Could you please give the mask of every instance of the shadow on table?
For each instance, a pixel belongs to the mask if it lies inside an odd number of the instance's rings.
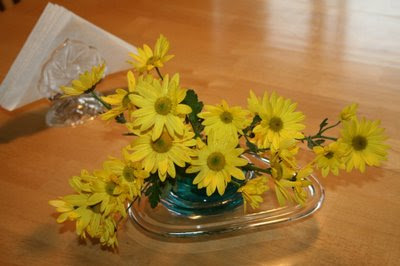
[[[15,251],[17,256],[20,258],[28,257],[32,259],[34,257],[38,259],[43,258],[50,252],[56,250],[56,245],[57,241],[59,241],[56,228],[57,224],[41,224],[27,235],[15,235],[16,239],[19,240],[18,247]]]
[[[361,173],[357,170],[353,170],[352,172],[348,173],[343,171],[337,176],[329,176],[325,178],[321,177],[319,179],[327,190],[332,190],[334,191],[341,187],[346,187],[351,185],[356,186],[360,188],[367,184],[367,183],[371,183],[378,182],[384,174],[385,169],[372,167],[368,167],[365,173]]]
[[[34,111],[21,113],[6,122],[0,126],[0,143],[7,143],[13,141],[13,140],[21,137],[28,136],[32,135],[47,128],[45,121],[45,116],[48,110],[48,106]]]

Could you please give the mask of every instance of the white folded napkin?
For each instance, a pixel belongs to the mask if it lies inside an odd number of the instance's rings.
[[[108,73],[112,73],[124,70],[131,67],[127,62],[129,52],[137,52],[136,48],[128,43],[96,26],[64,8],[54,4],[49,3],[46,7],[2,83],[0,86],[0,105],[10,111],[39,99],[43,98],[38,89],[42,68],[54,50],[62,44],[67,39],[80,41],[97,49],[106,62]]]

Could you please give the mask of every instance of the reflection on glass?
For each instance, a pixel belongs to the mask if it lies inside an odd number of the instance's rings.
[[[50,126],[73,126],[84,123],[85,121],[90,120],[103,111],[103,106],[89,95],[82,95],[74,97],[61,98],[61,94],[60,86],[67,86],[82,73],[89,70],[95,65],[97,65],[104,61],[96,49],[81,42],[67,39],[52,53],[42,69],[41,78],[39,82],[38,88],[41,94],[52,101],[52,105],[46,116],[46,123]]]

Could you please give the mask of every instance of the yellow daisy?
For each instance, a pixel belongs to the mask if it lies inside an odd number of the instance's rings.
[[[110,216],[109,216],[101,220],[101,230],[97,237],[99,237],[101,245],[106,245],[113,248],[117,246],[118,246],[117,233],[117,224],[114,218]]]
[[[148,45],[144,44],[143,48],[138,48],[138,54],[130,53],[129,54],[135,61],[127,61],[132,64],[135,69],[141,72],[149,71],[156,67],[160,68],[164,66],[164,63],[168,61],[174,57],[174,55],[167,55],[170,45],[168,40],[161,34],[157,40],[153,51]]]
[[[295,156],[298,152],[299,148],[297,145],[297,141],[294,139],[281,139],[279,143],[279,144],[278,148],[272,147],[271,148],[267,153],[269,153],[269,157],[271,161],[271,162],[278,161],[283,161],[294,169],[296,169],[297,165]]]
[[[115,158],[110,157],[110,159],[104,162],[104,168],[108,170],[119,177],[119,181],[118,182],[122,189],[126,191],[129,196],[128,199],[131,201],[134,197],[141,196],[141,190],[145,180],[149,175],[148,171],[143,170],[142,164],[138,162],[132,162],[130,159],[130,155],[127,150],[128,149],[123,149],[122,152],[123,156],[122,160]]]
[[[346,159],[346,169],[349,173],[354,167],[364,173],[366,165],[373,166],[379,166],[383,160],[386,160],[387,154],[387,149],[390,147],[384,143],[386,137],[384,134],[384,128],[379,127],[381,121],[369,121],[364,118],[360,121],[356,118],[351,121],[345,122],[343,128],[341,131],[341,138],[338,140],[345,145],[349,152],[349,154]]]
[[[356,118],[356,113],[358,108],[358,104],[356,103],[354,103],[350,105],[345,107],[341,112],[339,117],[341,121],[349,121],[355,118]]]
[[[263,96],[263,100],[256,96],[254,92],[251,89],[250,91],[250,95],[248,99],[247,100],[248,104],[248,108],[252,113],[257,114],[259,113],[262,107],[262,102],[264,101],[268,101],[268,94],[265,92]]]
[[[151,135],[147,134],[140,136],[131,143],[131,148],[134,152],[130,156],[130,160],[134,162],[141,162],[144,167],[145,171],[153,173],[157,172],[161,181],[165,181],[167,174],[173,178],[176,177],[175,164],[181,167],[185,167],[185,164],[191,162],[190,156],[194,156],[194,151],[188,147],[196,145],[196,141],[194,138],[194,133],[186,129],[185,128],[183,136],[178,136],[172,137],[168,132],[164,130],[160,137],[153,142]]]
[[[49,201],[49,204],[55,207],[57,211],[61,213],[57,219],[57,223],[64,223],[67,219],[71,221],[76,221],[76,233],[83,238],[86,238],[86,231],[91,237],[95,237],[101,229],[101,225],[100,223],[103,217],[100,208],[100,204],[88,201],[92,194],[79,194],[77,195],[69,195],[65,196],[58,200],[53,200]]]
[[[183,120],[185,115],[191,113],[192,109],[187,105],[181,103],[184,99],[186,95],[186,90],[179,88],[179,74],[175,74],[170,80],[167,74],[161,84],[160,80],[153,80],[153,82],[149,82],[149,80],[144,80],[138,83],[136,89],[139,94],[131,94],[129,97],[138,108],[130,114],[135,118],[132,126],[140,126],[140,131],[145,131],[152,128],[152,140],[158,139],[161,135],[165,126],[170,135],[179,134],[177,135],[182,135],[184,131],[184,125]]]
[[[346,147],[341,143],[336,142],[332,142],[327,146],[323,147],[319,146],[314,146],[313,150],[316,155],[315,159],[317,168],[321,169],[323,177],[325,177],[331,172],[337,176],[339,172],[339,169],[344,169],[345,167],[344,161],[344,157],[346,153]]]
[[[236,179],[243,180],[245,179],[244,172],[237,167],[246,165],[248,161],[239,157],[244,151],[242,148],[236,148],[238,143],[232,139],[217,139],[212,132],[208,137],[207,145],[197,151],[197,158],[192,161],[191,166],[187,169],[186,173],[194,173],[199,172],[193,181],[193,184],[197,184],[199,189],[206,187],[206,192],[209,197],[217,189],[220,195],[224,194],[226,186],[231,180],[231,176],[235,177]]]
[[[102,65],[96,66],[93,67],[90,72],[86,70],[83,74],[79,75],[79,79],[77,80],[73,80],[72,83],[72,87],[65,86],[61,86],[60,88],[64,94],[63,97],[74,96],[80,95],[84,93],[87,93],[93,90],[94,90],[95,86],[99,83],[104,76],[105,68],[105,64],[103,63]]]
[[[69,181],[70,186],[77,192],[80,193],[91,193],[92,191],[92,182],[97,179],[97,178],[88,171],[84,169],[82,169],[80,175],[76,176],[73,176]]]
[[[93,195],[88,199],[93,202],[100,203],[100,211],[106,216],[110,214],[111,212],[116,213],[120,213],[124,217],[126,216],[125,201],[128,197],[119,183],[119,178],[113,173],[108,169],[93,171],[93,175],[97,177],[97,179],[93,180],[91,185]]]
[[[277,180],[286,179],[290,179],[295,175],[296,171],[295,172],[296,167],[292,167],[294,166],[290,163],[287,163],[287,161],[283,160],[278,156],[275,155],[270,158],[271,159],[270,163],[271,167],[271,174],[273,178]]]
[[[299,139],[304,137],[300,131],[306,127],[301,122],[305,119],[304,115],[300,112],[295,111],[297,104],[292,102],[290,99],[285,99],[274,93],[269,97],[263,97],[261,108],[258,113],[262,120],[259,125],[256,126],[253,131],[255,134],[254,140],[258,147],[263,148],[268,148],[272,147],[278,149],[279,145],[281,139]]]
[[[246,213],[246,205],[249,203],[253,210],[254,209],[258,208],[259,204],[263,202],[262,194],[269,189],[268,185],[267,184],[267,180],[268,180],[266,176],[260,176],[250,180],[243,186],[238,189],[238,192],[241,192],[244,200],[244,208]]]
[[[277,162],[271,163],[271,171],[274,178],[274,188],[277,200],[280,206],[284,206],[288,200],[290,202],[294,201],[302,205],[305,203],[308,195],[304,188],[310,185],[312,183],[306,179],[313,171],[312,165],[310,164],[303,168],[296,171],[284,162]]]
[[[112,108],[100,116],[104,120],[108,120],[112,119],[121,114],[128,109],[133,110],[134,106],[129,97],[130,94],[134,93],[136,85],[136,81],[134,75],[131,71],[128,71],[127,75],[128,87],[128,91],[121,89],[116,89],[115,94],[110,95],[103,97],[101,97],[104,102],[109,104]]]
[[[209,136],[210,131],[214,131],[217,138],[230,137],[237,138],[238,133],[243,135],[243,129],[247,127],[251,122],[249,118],[250,112],[245,110],[238,106],[233,107],[229,107],[226,101],[223,99],[221,105],[214,106],[210,105],[205,105],[205,111],[198,114],[198,118],[199,117],[205,120],[201,123],[205,126],[205,133]]]

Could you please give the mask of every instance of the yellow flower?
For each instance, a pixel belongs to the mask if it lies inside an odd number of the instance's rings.
[[[263,98],[263,100],[262,100],[258,97],[255,94],[251,89],[250,91],[250,95],[247,101],[248,101],[248,108],[252,113],[257,114],[259,113],[262,107],[262,101],[269,101],[268,100],[268,94],[266,93],[264,93]]]
[[[100,222],[102,219],[102,215],[100,210],[100,206],[98,203],[94,203],[90,201],[91,194],[79,194],[77,195],[68,195],[58,200],[53,200],[49,201],[49,204],[55,207],[57,211],[61,213],[57,220],[58,223],[63,223],[68,219],[72,221],[76,221],[76,233],[83,238],[86,238],[86,231],[90,236],[95,237],[100,230]]]
[[[57,211],[61,213],[57,219],[57,223],[62,223],[66,221],[67,219],[72,220],[70,221],[75,220],[80,217],[77,212],[76,210],[80,208],[85,208],[89,205],[87,205],[87,200],[89,196],[90,195],[84,194],[81,194],[77,195],[68,195],[58,200],[53,200],[49,201],[49,204],[56,208]]]
[[[104,214],[101,210],[101,203],[96,203],[96,200],[93,200],[93,194],[80,194],[76,195],[68,195],[58,200],[53,200],[49,201],[49,204],[55,207],[57,211],[61,213],[57,219],[57,223],[62,223],[67,220],[76,221],[76,234],[85,239],[87,232],[91,238],[99,238],[102,245],[107,245],[111,247],[114,247],[118,245],[116,234],[116,223],[113,216]]]
[[[337,176],[340,169],[345,169],[344,158],[346,154],[346,147],[342,143],[334,142],[324,147],[318,146],[314,146],[313,150],[316,155],[315,159],[317,168],[321,169],[323,177],[325,177],[331,172]]]
[[[288,163],[284,160],[280,160],[282,159],[278,156],[272,156],[271,159],[270,163],[271,167],[271,174],[273,178],[277,180],[286,179],[290,179],[296,174],[295,168],[297,168],[290,163]]]
[[[78,176],[73,176],[69,181],[70,186],[77,192],[80,193],[91,193],[92,191],[92,182],[98,178],[96,177],[87,171],[88,170],[82,169],[80,175]]]
[[[126,215],[126,210],[124,204],[127,198],[129,197],[119,183],[119,178],[112,172],[108,169],[103,169],[92,172],[94,173],[92,174],[98,178],[92,181],[92,191],[93,195],[88,199],[95,203],[100,203],[100,211],[106,216],[112,213],[120,213],[124,218]]]
[[[339,117],[341,121],[349,121],[356,118],[356,113],[358,108],[358,104],[356,103],[354,103],[350,105],[345,107],[341,112]]]
[[[384,143],[386,139],[383,128],[379,127],[380,121],[369,121],[364,118],[360,121],[356,118],[351,121],[344,123],[343,129],[341,131],[341,138],[338,140],[345,145],[349,152],[349,154],[346,159],[346,169],[349,173],[354,167],[364,173],[366,165],[373,166],[379,166],[382,160],[386,160],[387,154],[387,149],[390,147]]]
[[[164,63],[168,61],[174,57],[174,55],[167,55],[170,45],[168,40],[161,34],[157,40],[153,51],[148,45],[144,44],[142,49],[138,47],[138,54],[130,53],[129,54],[135,61],[127,61],[134,66],[134,68],[141,72],[149,71],[156,67],[160,68],[164,66]]]
[[[136,118],[132,125],[134,126],[139,126],[142,132],[152,128],[152,140],[158,139],[162,133],[165,126],[170,135],[179,134],[177,135],[182,135],[184,131],[184,122],[183,124],[184,115],[191,113],[192,109],[188,105],[180,104],[184,99],[186,95],[186,90],[179,88],[179,74],[176,74],[170,79],[167,74],[161,84],[159,80],[153,80],[153,82],[144,79],[144,80],[138,83],[136,87],[138,94],[131,94],[129,97],[138,108],[138,109],[132,112],[132,117]]]
[[[244,172],[237,167],[246,165],[248,162],[244,159],[239,157],[243,152],[243,148],[236,148],[238,143],[232,139],[217,139],[212,132],[208,137],[208,144],[201,149],[197,151],[197,158],[192,161],[191,166],[187,169],[186,173],[194,173],[199,172],[193,181],[193,184],[197,184],[199,189],[206,187],[206,192],[209,197],[217,189],[220,195],[224,194],[226,186],[231,180],[231,176],[235,177],[236,179],[243,180],[245,179]]]
[[[133,110],[134,106],[129,97],[135,90],[136,85],[136,81],[134,75],[131,71],[128,71],[127,75],[128,87],[128,91],[121,89],[116,89],[115,94],[110,95],[103,97],[101,97],[103,101],[107,103],[112,106],[112,108],[100,116],[104,120],[108,120],[112,119],[121,114],[128,109]]]
[[[290,202],[294,201],[299,204],[304,205],[308,196],[306,191],[303,188],[308,186],[312,183],[306,179],[313,171],[312,165],[310,164],[305,167],[301,169],[296,171],[289,167],[285,163],[281,163],[277,163],[274,165],[271,164],[272,168],[272,174],[274,178],[274,188],[277,199],[280,206],[284,206],[288,200]]]
[[[100,239],[100,242],[102,245],[106,245],[113,248],[117,246],[118,246],[117,233],[116,235],[117,229],[117,224],[114,218],[110,216],[101,220],[101,230],[97,237],[101,238]]]
[[[122,151],[123,157],[122,161],[116,158],[109,157],[111,158],[104,162],[104,168],[108,170],[119,177],[119,181],[118,182],[122,189],[127,192],[128,198],[131,202],[134,197],[141,196],[141,190],[145,180],[149,175],[148,171],[143,170],[142,164],[139,162],[134,162],[130,161],[130,155],[127,150],[128,149],[123,149]]]
[[[284,206],[287,201],[291,202],[295,201],[303,206],[308,196],[305,190],[302,188],[311,184],[306,178],[313,172],[312,164],[310,164],[305,167],[298,169],[295,159],[288,157],[286,159],[282,159],[286,157],[280,157],[278,152],[273,154],[270,161],[271,169],[271,174],[273,178],[274,184],[274,189],[278,202],[280,206]]]
[[[173,137],[165,130],[160,137],[154,141],[152,139],[150,134],[146,134],[139,137],[133,141],[131,148],[134,152],[130,155],[130,159],[134,162],[141,162],[147,172],[155,173],[157,171],[161,181],[165,181],[167,174],[173,178],[176,177],[175,164],[181,167],[185,167],[185,163],[189,163],[191,160],[190,156],[194,156],[194,151],[188,147],[196,145],[196,140],[193,138],[195,134],[187,129],[185,129],[183,136],[177,136]]]
[[[298,152],[299,148],[295,139],[281,139],[279,143],[278,149],[272,146],[269,152],[270,156],[271,162],[278,161],[283,161],[287,164],[290,165],[291,168],[295,169],[297,166],[295,156]]]
[[[123,203],[128,196],[123,190],[119,184],[119,180],[118,177],[107,169],[99,170],[90,173],[86,170],[81,170],[81,175],[72,177],[70,180],[70,185],[79,193],[85,193],[91,195],[89,199],[90,203],[89,205],[99,204],[100,211],[106,215],[112,212],[119,212],[123,215],[126,216],[125,209]]]
[[[221,105],[214,106],[210,105],[205,105],[205,110],[197,115],[205,120],[201,123],[205,126],[205,133],[209,136],[210,131],[214,131],[217,138],[230,137],[237,138],[237,133],[243,134],[242,130],[248,126],[251,122],[248,118],[251,112],[245,110],[238,106],[233,107],[229,107],[226,101],[223,99]]]
[[[292,103],[290,99],[285,99],[273,93],[269,98],[264,95],[260,109],[258,113],[262,120],[259,125],[256,126],[253,131],[255,134],[254,140],[258,147],[263,148],[272,148],[279,149],[279,144],[281,139],[299,139],[304,137],[300,131],[306,127],[301,122],[305,119],[304,115],[300,112],[295,112],[297,104],[296,103]]]
[[[253,210],[254,209],[258,208],[259,204],[263,202],[262,194],[269,189],[268,185],[267,184],[267,180],[268,180],[266,176],[260,176],[250,180],[243,186],[238,189],[238,192],[241,192],[244,200],[244,208],[246,213],[246,205],[249,203]]]
[[[90,72],[86,70],[83,74],[79,75],[79,79],[77,80],[73,80],[72,83],[72,87],[62,86],[60,88],[63,92],[64,93],[63,97],[74,96],[81,95],[81,94],[89,92],[94,89],[96,85],[100,82],[104,75],[105,68],[105,64],[103,63],[102,65],[96,66],[93,67]]]

